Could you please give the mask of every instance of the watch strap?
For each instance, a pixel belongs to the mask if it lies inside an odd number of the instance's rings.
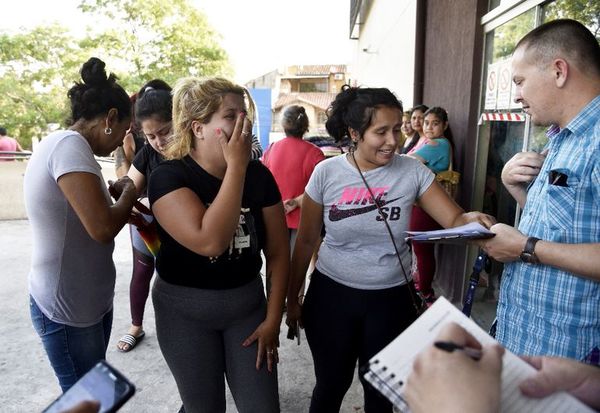
[[[541,239],[534,237],[528,237],[524,248],[520,256],[521,260],[527,263],[539,263],[539,260],[535,253],[535,245]]]

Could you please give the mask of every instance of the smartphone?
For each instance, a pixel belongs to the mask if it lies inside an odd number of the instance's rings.
[[[300,345],[301,343],[301,339],[299,323],[297,322],[296,321],[295,325],[288,327],[287,338],[288,339],[292,340],[296,339],[297,340],[297,344]]]
[[[108,413],[115,412],[121,407],[132,397],[135,391],[135,386],[118,371],[105,361],[100,361],[89,371],[74,384],[68,391],[64,393],[45,409],[42,413],[59,413],[71,408],[83,401],[90,400],[95,400],[101,402],[100,413]]]

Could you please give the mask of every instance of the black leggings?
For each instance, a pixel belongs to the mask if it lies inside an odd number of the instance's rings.
[[[308,342],[312,353],[316,378],[316,384],[313,392],[310,409],[311,413],[327,413],[338,412],[344,397],[352,382],[357,359],[360,367],[365,365],[369,359],[390,342],[416,319],[416,312],[411,299],[409,287],[405,285],[381,290],[363,290],[348,287],[338,283],[316,270],[312,275],[304,304],[302,317]],[[361,378],[364,391],[365,412],[392,412],[392,405],[388,400]]]

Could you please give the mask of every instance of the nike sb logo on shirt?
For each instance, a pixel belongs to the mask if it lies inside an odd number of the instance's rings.
[[[342,195],[338,201],[332,205],[329,211],[329,220],[333,222],[342,220],[351,217],[377,210],[377,206],[375,202],[380,206],[387,219],[394,220],[398,220],[400,216],[400,207],[386,207],[386,205],[391,203],[403,197],[402,196],[389,200],[385,200],[389,187],[376,187],[371,189],[375,198],[374,202],[367,188],[357,188],[349,187],[344,189]],[[339,209],[343,205],[366,205],[359,207]],[[381,216],[377,214],[376,220],[381,221]]]

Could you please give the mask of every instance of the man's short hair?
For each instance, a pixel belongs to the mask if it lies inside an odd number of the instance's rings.
[[[546,66],[554,59],[561,56],[567,59],[569,63],[574,64],[583,72],[600,76],[600,45],[592,33],[580,22],[570,19],[558,19],[546,23],[536,28],[523,37],[516,45],[515,50],[519,48],[524,47],[530,61],[536,62],[537,66]]]
[[[6,128],[2,127],[0,127],[0,136],[5,136],[7,135],[7,131]]]

